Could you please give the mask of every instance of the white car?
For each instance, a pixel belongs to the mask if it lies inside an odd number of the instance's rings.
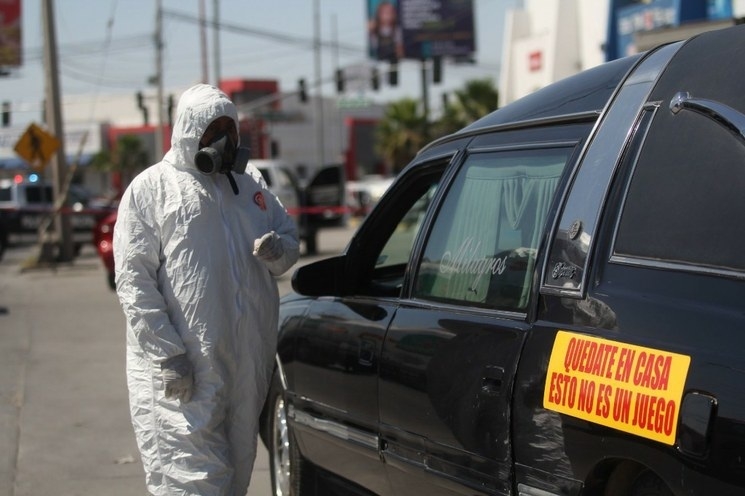
[[[297,221],[299,220],[301,202],[300,191],[300,187],[295,175],[290,165],[283,161],[268,159],[249,160],[261,173],[269,188],[279,199],[292,217]]]
[[[344,225],[347,208],[344,204],[345,178],[342,164],[332,164],[319,168],[308,183],[301,184],[291,166],[282,160],[258,159],[250,161],[261,173],[270,189],[280,200],[289,213],[296,221],[300,238],[305,244],[306,254],[315,254],[317,250],[317,236],[320,229]]]

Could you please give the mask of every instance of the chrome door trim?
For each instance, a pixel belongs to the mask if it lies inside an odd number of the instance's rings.
[[[679,42],[664,46],[643,59],[628,77],[605,111],[579,162],[579,167],[566,194],[560,214],[552,232],[551,245],[542,270],[540,293],[582,299],[586,291],[589,265],[599,223],[615,172],[622,156],[635,123],[646,105],[650,94],[659,76],[684,42]]]
[[[300,411],[293,404],[289,404],[288,415],[292,420],[298,424],[309,428],[313,430],[327,434],[339,439],[353,443],[370,449],[375,451],[379,451],[379,436],[355,429],[334,421],[314,416],[306,412]]]

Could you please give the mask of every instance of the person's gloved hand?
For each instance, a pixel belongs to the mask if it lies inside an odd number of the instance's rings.
[[[266,262],[272,262],[279,259],[283,255],[284,249],[279,236],[274,231],[270,231],[254,242],[254,246],[253,255]]]
[[[161,364],[161,368],[165,389],[165,397],[168,399],[178,399],[185,403],[190,401],[193,391],[194,385],[193,368],[185,353],[170,358],[166,360]]]

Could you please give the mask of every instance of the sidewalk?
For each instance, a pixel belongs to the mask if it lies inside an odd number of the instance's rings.
[[[127,399],[124,346],[125,328],[124,318],[115,295],[107,286],[104,271],[90,246],[70,265],[21,272],[20,263],[35,252],[30,248],[10,248],[0,264],[0,304],[7,312],[0,311],[0,496],[79,495],[141,496],[146,493],[143,472],[130,422]],[[261,444],[249,496],[267,495],[271,493],[266,452]]]

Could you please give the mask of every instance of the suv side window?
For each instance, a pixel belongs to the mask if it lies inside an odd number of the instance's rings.
[[[416,239],[422,228],[429,207],[435,198],[441,178],[453,157],[446,157],[427,164],[422,164],[417,168],[399,176],[394,187],[389,190],[368,219],[362,225],[355,238],[356,244],[350,245],[349,250],[354,256],[347,279],[355,285],[353,292],[359,295],[390,297],[400,297],[404,280]]]
[[[728,129],[709,118],[687,111],[674,116],[669,112],[660,112],[653,123],[638,160],[630,182],[615,241],[614,258],[642,264],[682,264],[696,270],[701,268],[745,271],[745,259],[742,255],[742,248],[745,244],[745,227],[733,221],[743,209],[743,193],[745,189],[745,146]]]
[[[377,269],[399,265],[404,265],[408,263],[415,239],[420,228],[428,207],[432,200],[437,188],[437,182],[433,182],[425,192],[413,205],[410,209],[399,222],[379,255],[375,265]]]
[[[458,173],[435,220],[415,279],[413,296],[420,298],[456,304],[467,303],[471,305],[524,313],[528,302],[538,246],[545,227],[547,214],[565,166],[573,151],[573,147],[565,147],[514,150],[471,154]]]

